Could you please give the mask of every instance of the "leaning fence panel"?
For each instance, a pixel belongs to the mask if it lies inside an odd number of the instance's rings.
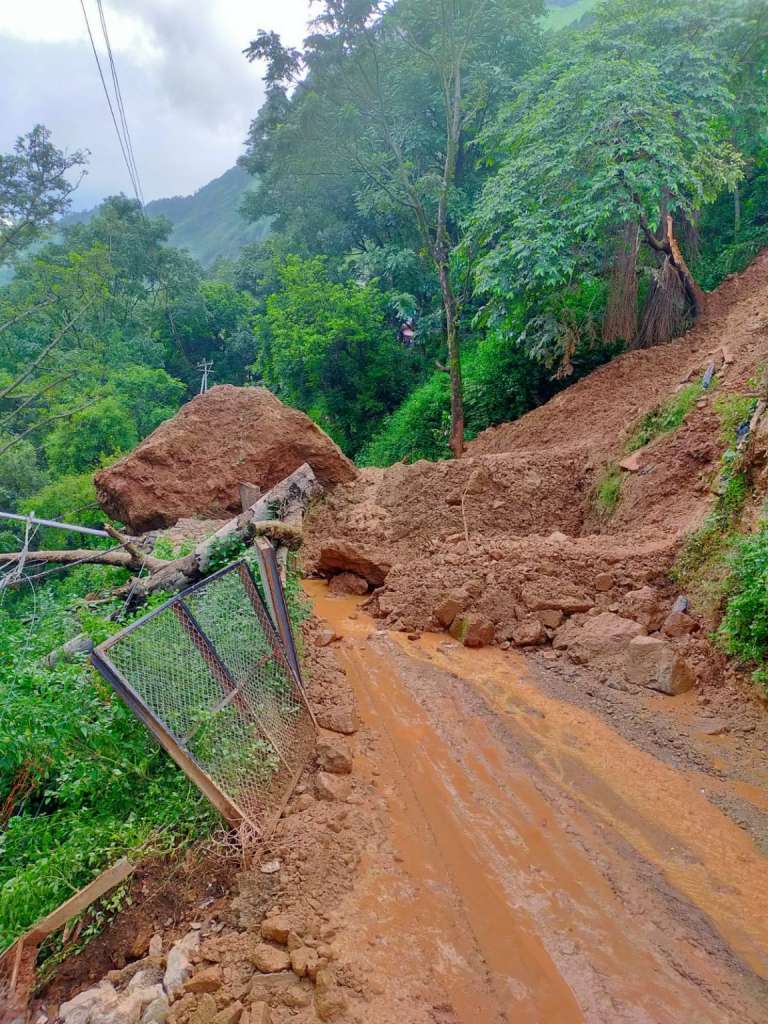
[[[93,662],[174,758],[230,821],[247,824],[266,835],[281,811],[314,746],[315,730],[300,682],[245,562],[224,569],[174,598],[106,642],[94,652]]]

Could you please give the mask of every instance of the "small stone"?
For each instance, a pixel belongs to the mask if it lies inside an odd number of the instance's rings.
[[[345,735],[354,734],[358,728],[356,712],[351,708],[336,708],[334,709],[325,709],[317,713],[317,722],[320,727],[329,731]]]
[[[346,1000],[343,993],[336,982],[334,972],[329,968],[325,968],[317,972],[315,995],[315,1007],[318,1017],[323,1021],[332,1021],[346,1010]]]
[[[624,459],[619,464],[619,468],[630,473],[635,473],[639,471],[643,465],[645,454],[645,448],[633,453]]]
[[[310,985],[294,984],[281,993],[280,998],[281,1003],[290,1009],[299,1010],[309,1006],[312,1001],[312,990]]]
[[[543,627],[550,629],[558,629],[564,620],[564,614],[562,610],[558,609],[544,609],[537,614],[537,618]]]
[[[141,1017],[141,1024],[164,1024],[168,1016],[170,1008],[167,996],[164,994],[159,995],[148,1004],[144,1010]]]
[[[285,945],[292,928],[292,924],[289,918],[285,915],[280,915],[268,917],[262,923],[260,931],[261,935],[265,940]]]
[[[677,612],[673,611],[667,617],[664,622],[662,629],[665,635],[674,638],[678,638],[689,634],[695,631],[699,628],[698,623],[690,616],[683,612]]]
[[[715,737],[727,734],[731,731],[729,725],[725,720],[714,718],[703,725],[701,732],[705,735]]]
[[[433,610],[434,617],[438,623],[446,629],[450,627],[456,617],[467,608],[471,600],[470,596],[466,591],[460,590],[451,591],[451,592],[440,601]]]
[[[272,1019],[269,1004],[263,1001],[255,1001],[249,1006],[241,1020],[241,1024],[271,1024]]]
[[[196,993],[216,992],[221,986],[222,981],[221,972],[221,966],[215,965],[198,972],[188,979],[184,986],[185,991]]]
[[[596,591],[604,593],[610,591],[614,585],[614,579],[612,575],[608,573],[600,573],[595,577],[594,584]]]
[[[334,774],[343,775],[350,774],[352,770],[352,757],[344,741],[336,735],[328,734],[319,740],[317,748],[317,758],[318,766],[324,771]]]
[[[409,641],[415,642],[421,639],[421,633],[409,633],[407,637]]]
[[[341,640],[340,635],[329,629],[323,629],[316,635],[315,642],[316,646],[322,647],[326,647],[335,642]]]
[[[162,956],[163,946],[162,935],[156,934],[152,936],[149,945],[149,957],[158,957]]]
[[[300,948],[304,945],[304,941],[298,933],[293,930],[289,932],[286,942],[286,946],[289,952],[290,953]]]
[[[291,952],[291,965],[294,972],[300,979],[307,976],[314,978],[317,972],[318,960],[317,952],[314,949],[304,946]]]
[[[243,1012],[243,1004],[239,1001],[234,1001],[219,1011],[213,1019],[213,1024],[237,1024],[240,1019]]]
[[[543,644],[547,639],[544,624],[537,618],[530,618],[517,624],[513,632],[513,642],[519,647],[536,646]]]
[[[215,1018],[218,1011],[216,1000],[212,994],[208,993],[204,993],[199,997],[189,1018],[190,1024],[210,1024]]]
[[[471,613],[463,613],[454,620],[450,628],[450,634],[463,645],[470,648],[477,648],[487,646],[493,643],[495,635],[495,628],[493,623],[485,617]]]
[[[350,781],[348,778],[335,775],[325,772],[318,772],[315,779],[315,794],[318,800],[329,801],[341,801],[346,800],[350,792]]]
[[[288,970],[290,966],[290,958],[288,953],[284,950],[263,943],[257,945],[253,951],[251,958],[253,963],[258,970],[263,973],[276,973]]]
[[[191,973],[192,965],[191,955],[199,949],[200,935],[195,931],[191,931],[172,946],[168,954],[163,983],[168,996],[172,1000],[181,989]]]
[[[350,595],[361,596],[367,594],[369,590],[369,586],[367,581],[361,577],[351,572],[342,572],[330,578],[329,589],[332,593],[339,595]]]
[[[626,671],[628,680],[638,686],[645,686],[671,696],[679,695],[693,688],[696,679],[687,664],[676,652],[669,642],[658,637],[638,636],[633,639],[629,645],[626,656]]]
[[[281,867],[281,862],[278,860],[271,860],[260,865],[259,869],[261,874],[269,875],[277,873]],[[310,805],[313,802],[310,796],[309,801]],[[304,798],[300,796],[298,803]]]
[[[666,613],[660,601],[659,594],[654,588],[648,586],[629,592],[625,595],[620,604],[622,615],[626,618],[632,619],[642,625],[650,632],[654,632],[660,629],[666,617]]]

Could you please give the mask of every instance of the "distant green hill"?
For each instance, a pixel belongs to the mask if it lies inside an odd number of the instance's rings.
[[[239,209],[244,193],[254,187],[254,179],[239,166],[235,166],[191,195],[154,200],[146,204],[145,211],[149,217],[163,216],[173,224],[173,230],[169,240],[169,244],[188,251],[205,267],[209,267],[219,258],[234,259],[244,246],[264,239],[269,233],[268,219],[249,224],[241,215]],[[62,220],[62,224],[87,223],[95,210],[67,214]]]
[[[191,195],[155,200],[145,206],[148,216],[164,216],[175,226],[169,242],[173,245],[187,250],[205,266],[209,266],[219,257],[234,258],[245,245],[264,239],[269,232],[269,223],[265,220],[254,223],[246,222],[239,212],[242,195],[254,186],[254,180],[242,168],[235,166]]]
[[[596,6],[598,0],[548,0],[547,5],[550,9],[547,18],[547,27],[557,30],[564,27],[578,20]]]

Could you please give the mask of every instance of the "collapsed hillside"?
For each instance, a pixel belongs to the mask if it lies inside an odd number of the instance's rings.
[[[742,276],[730,279],[709,298],[708,316],[683,338],[669,345],[623,355],[516,422],[491,429],[475,440],[460,461],[364,470],[358,480],[340,487],[315,512],[309,531],[307,566],[328,575],[344,566],[340,563],[324,570],[323,552],[340,539],[390,566],[385,585],[376,590],[369,606],[389,627],[407,631],[449,627],[451,611],[481,618],[487,639],[530,647],[555,641],[566,617],[610,613],[641,622],[645,633],[660,630],[679,592],[669,575],[685,537],[702,525],[715,500],[720,459],[726,446],[715,404],[722,396],[747,394],[768,353],[768,254],[764,253]],[[715,369],[712,385],[698,396],[681,426],[661,435],[633,455],[622,475],[620,500],[611,516],[600,515],[594,493],[604,472],[627,459],[626,443],[649,414]],[[678,647],[696,662],[706,660],[692,635],[699,625],[692,621],[671,632]]]

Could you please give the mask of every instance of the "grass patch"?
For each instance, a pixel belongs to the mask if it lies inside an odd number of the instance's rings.
[[[718,644],[722,650],[742,663],[755,666],[753,678],[768,696],[768,573],[768,524],[763,524],[758,533],[738,540],[733,546],[727,562],[729,572],[725,586],[726,606],[723,618],[716,635]]]
[[[612,465],[605,469],[595,485],[593,492],[593,503],[598,515],[602,519],[608,519],[615,511],[620,501],[623,482],[623,476],[618,466]]]
[[[752,395],[722,394],[715,399],[714,408],[719,417],[721,425],[721,439],[727,444],[731,444],[738,431],[745,423],[749,423],[757,404],[757,399]]]
[[[644,447],[657,437],[663,434],[673,432],[679,428],[704,392],[701,381],[686,386],[665,403],[646,415],[627,442],[626,451],[631,453]]]

